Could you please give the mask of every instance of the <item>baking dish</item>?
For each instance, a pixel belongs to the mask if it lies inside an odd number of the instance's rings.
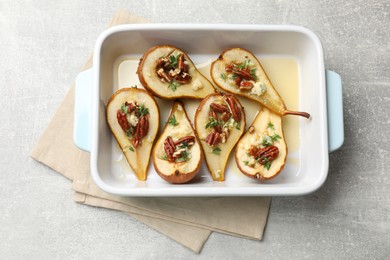
[[[256,196],[301,195],[310,193],[318,189],[325,181],[328,173],[329,153],[339,148],[344,141],[341,78],[336,72],[325,71],[323,53],[321,43],[314,33],[303,27],[279,25],[225,25],[203,24],[143,24],[141,25],[122,25],[113,27],[103,32],[97,40],[94,51],[94,64],[92,69],[80,73],[76,80],[74,135],[74,140],[77,146],[91,153],[91,175],[98,186],[105,191],[113,194],[129,196]],[[105,115],[105,106],[110,96],[114,93],[118,78],[118,61],[124,57],[139,59],[146,50],[157,44],[170,44],[186,50],[196,65],[216,59],[221,52],[228,47],[238,46],[251,50],[257,57],[287,57],[294,60],[298,64],[299,83],[299,110],[311,113],[311,120],[299,119],[299,148],[292,155],[297,163],[287,163],[282,173],[276,178],[267,182],[257,182],[227,168],[225,182],[212,182],[205,164],[195,181],[182,185],[174,185],[167,183],[158,176],[150,164],[147,181],[141,182],[137,180],[129,166],[121,160],[121,152],[107,126]],[[169,112],[168,105],[162,104],[160,127]],[[253,118],[247,118],[248,125]]]

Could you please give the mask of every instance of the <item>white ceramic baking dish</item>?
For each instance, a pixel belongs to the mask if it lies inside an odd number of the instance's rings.
[[[260,25],[166,24],[143,24],[141,25],[123,25],[110,28],[102,33],[96,43],[93,57],[94,61],[93,69],[83,72],[77,77],[76,84],[74,139],[77,146],[91,153],[91,174],[97,185],[105,191],[114,194],[130,196],[250,196],[301,195],[310,193],[318,189],[325,182],[328,172],[328,153],[339,148],[344,141],[341,80],[335,72],[325,71],[323,53],[321,43],[314,33],[305,28],[296,26]],[[297,61],[299,72],[299,110],[310,112],[311,120],[299,119],[299,133],[300,143],[298,151],[294,152],[295,163],[287,163],[285,168],[277,178],[267,182],[257,182],[227,168],[225,182],[214,182],[210,177],[205,164],[194,182],[182,185],[168,184],[157,175],[151,162],[147,181],[143,182],[138,181],[125,161],[121,159],[121,152],[107,125],[105,117],[105,105],[115,90],[118,59],[124,56],[139,59],[147,49],[158,44],[171,44],[185,50],[196,64],[216,59],[225,48],[238,46],[251,50],[257,57],[288,57]],[[169,112],[170,104],[160,100],[161,124],[165,121]],[[248,125],[253,118],[247,118]]]

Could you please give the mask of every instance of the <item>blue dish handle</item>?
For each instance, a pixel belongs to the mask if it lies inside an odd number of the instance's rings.
[[[81,149],[90,152],[91,140],[90,141],[91,125],[91,117],[92,81],[92,68],[81,73],[76,77],[75,97],[74,124],[74,132],[73,136],[75,144]],[[333,152],[341,147],[344,141],[343,103],[342,102],[342,90],[341,77],[336,73],[332,71],[326,70],[327,111],[328,117],[328,144],[329,152]]]
[[[340,75],[330,70],[326,70],[326,84],[327,100],[328,140],[328,146],[329,152],[333,152],[341,147],[344,141],[344,129],[343,110],[342,87],[342,83]]]
[[[88,69],[78,74],[76,78],[75,91],[74,127],[73,132],[73,137],[75,145],[84,151],[91,152],[91,134],[92,100],[92,78],[92,69]]]

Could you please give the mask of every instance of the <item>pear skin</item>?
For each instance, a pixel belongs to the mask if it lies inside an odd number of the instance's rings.
[[[159,128],[159,109],[153,96],[144,90],[135,88],[123,88],[114,93],[111,97],[108,103],[106,113],[106,117],[108,125],[124,154],[127,161],[137,177],[141,181],[145,181],[147,177],[147,169],[148,167],[153,143]],[[133,104],[138,104],[130,114],[129,106],[125,106],[126,102]],[[132,126],[127,132],[122,128],[121,124],[124,124],[128,127]],[[122,120],[117,117],[120,112],[126,115]],[[146,131],[145,135],[140,135],[141,131]],[[136,136],[142,136],[142,138],[136,138]],[[137,117],[137,114],[142,116]]]
[[[247,131],[240,140],[237,145],[235,155],[236,164],[242,173],[251,178],[259,180],[268,180],[277,176],[283,169],[285,165],[288,151],[283,132],[282,125],[282,117],[266,108],[262,108]],[[261,149],[270,151],[274,150],[274,153],[268,152],[268,156],[265,152],[261,153]],[[277,156],[273,159],[274,154],[277,149]],[[253,154],[262,154],[257,157]]]
[[[154,95],[164,99],[189,98],[201,99],[212,93],[215,93],[215,88],[209,80],[199,72],[187,54],[182,50],[176,47],[169,45],[158,45],[148,50],[143,56],[140,61],[137,71],[138,76],[141,83],[148,91]]]
[[[166,124],[152,151],[152,157],[155,169],[159,176],[166,181],[174,184],[185,183],[190,181],[199,173],[203,159],[203,154],[198,137],[197,136],[186,113],[184,106],[180,101],[175,101],[172,108]],[[173,142],[181,142],[178,140],[187,140],[185,143],[175,144],[175,151],[178,157],[170,161],[164,146],[168,137],[172,138]],[[180,151],[184,152],[186,158],[184,158]]]
[[[213,62],[210,69],[211,76],[215,84],[220,88],[230,93],[246,97],[255,101],[266,107],[277,114],[284,116],[285,115],[297,115],[309,118],[310,114],[303,112],[286,110],[287,109],[283,100],[271,82],[258,59],[249,51],[242,48],[231,48],[223,51],[218,58],[218,59]]]
[[[195,128],[201,143],[209,171],[214,181],[225,181],[225,170],[228,158],[232,150],[243,133],[246,125],[245,114],[244,110],[238,99],[232,95],[224,94],[212,94],[206,97],[200,104],[195,115]],[[234,102],[235,107],[233,112],[231,102]]]

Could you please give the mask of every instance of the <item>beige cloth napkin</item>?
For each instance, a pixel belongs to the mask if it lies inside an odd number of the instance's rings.
[[[268,216],[271,199],[262,197],[230,197],[186,198],[137,198],[116,196],[106,193],[98,188],[92,180],[89,173],[89,154],[78,149],[73,143],[73,128],[74,86],[72,86],[54,116],[49,125],[39,140],[31,155],[34,159],[48,166],[73,181],[72,187],[75,191],[74,201],[83,204],[123,211],[128,213],[134,218],[155,229],[194,251],[199,252],[212,231],[253,239],[261,240]],[[124,11],[120,11],[114,17],[110,26],[127,23],[147,23],[144,19]],[[83,69],[90,68],[93,62],[89,59]]]

